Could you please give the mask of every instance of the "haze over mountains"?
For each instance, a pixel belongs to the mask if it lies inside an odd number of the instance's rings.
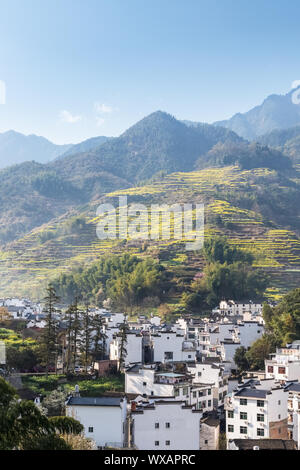
[[[261,105],[257,106],[242,115],[241,113],[235,114],[231,119],[216,122],[215,125],[221,126],[232,130],[242,137],[248,140],[255,140],[259,137],[276,129],[285,129],[299,125],[300,125],[300,105],[294,103],[293,96],[299,95],[300,87],[299,87],[284,95],[278,95],[274,94],[267,97]]]

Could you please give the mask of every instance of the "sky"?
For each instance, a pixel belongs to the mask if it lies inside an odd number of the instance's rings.
[[[300,4],[298,0],[146,0],[0,0],[0,133],[12,129],[27,134],[43,135],[55,143],[76,143],[96,135],[117,136],[143,117],[159,109],[168,112],[178,118],[206,122],[227,119],[237,112],[245,112],[273,93],[284,94],[290,90],[292,82],[300,79]]]

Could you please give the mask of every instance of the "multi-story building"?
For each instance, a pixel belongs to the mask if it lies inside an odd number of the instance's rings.
[[[276,353],[270,355],[270,359],[265,359],[265,366],[266,378],[273,378],[277,380],[285,382],[288,381],[295,381],[300,380],[300,344],[295,343],[284,348],[277,348]]]
[[[198,410],[191,406],[186,405],[185,401],[164,400],[158,400],[151,403],[134,406],[131,412],[131,443],[134,448],[141,450],[199,450],[200,446],[200,421],[202,417],[202,411]]]
[[[192,374],[193,378],[193,384],[205,384],[210,385],[212,390],[213,400],[213,405],[215,409],[223,405],[225,397],[228,391],[228,374],[225,373],[223,365],[219,363],[214,363],[208,362],[202,361],[204,362],[196,362],[192,364],[188,364],[188,371]]]
[[[226,397],[225,403],[226,417],[226,434],[228,440],[245,438],[252,439],[266,438],[277,439],[288,439],[288,395],[287,391],[284,387],[277,385],[272,381],[264,380],[260,382],[252,380],[251,380],[239,387],[239,389]]]

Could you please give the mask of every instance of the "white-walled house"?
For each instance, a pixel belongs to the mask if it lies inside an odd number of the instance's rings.
[[[185,337],[183,334],[179,334],[174,331],[162,331],[158,333],[151,335],[151,339],[153,351],[153,362],[166,363],[164,362],[190,361],[194,361],[196,357],[196,348],[193,342],[189,341],[185,341]]]
[[[228,374],[225,373],[224,368],[220,363],[214,363],[208,362],[202,361],[204,362],[196,362],[193,364],[188,364],[188,371],[192,374],[193,378],[193,384],[208,384],[211,386],[213,394],[213,406],[216,408],[223,405],[225,397],[228,391]]]
[[[126,352],[125,359],[125,365],[126,367],[131,364],[136,363],[143,363],[143,338],[141,334],[137,332],[133,331],[129,331],[127,334]],[[117,333],[110,343],[110,360],[119,360],[120,358],[121,338]]]
[[[293,344],[283,348],[277,348],[276,353],[270,355],[270,359],[265,359],[265,366],[266,378],[274,378],[275,380],[288,381],[295,381],[300,380],[300,353],[299,344]]]
[[[166,397],[173,397],[176,399],[189,401],[192,379],[183,374],[178,374],[170,372],[157,371],[155,365],[150,365],[144,366],[137,364],[125,370],[125,393],[147,396]]]
[[[249,301],[250,300],[240,301],[227,300],[222,300],[219,305],[218,312],[223,316],[242,316],[244,313],[249,312],[254,315],[261,315],[262,313],[263,304]]]
[[[254,385],[255,381],[250,381],[244,386],[240,386],[239,390],[227,396],[225,401],[226,419],[226,432],[227,440],[238,439],[258,439],[262,438],[279,439],[288,439],[288,394],[284,387],[280,386],[275,386],[273,381],[264,380]]]
[[[124,446],[126,433],[125,433],[127,409],[127,402],[125,398],[105,396],[106,397],[75,397],[71,396],[66,403],[66,416],[72,417],[78,420],[84,427],[84,436],[93,439],[98,447],[104,447],[108,445],[121,448]]]
[[[135,410],[131,412],[132,443],[136,449],[143,450],[199,450],[200,446],[200,420],[202,416],[202,412],[193,408],[180,401],[165,401],[161,400],[142,406],[137,406]]]

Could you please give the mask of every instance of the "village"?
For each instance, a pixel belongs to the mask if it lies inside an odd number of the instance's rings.
[[[95,374],[99,377],[109,376],[113,370],[118,370],[124,378],[124,391],[110,391],[92,396],[82,394],[79,380],[66,398],[64,412],[66,416],[74,418],[83,425],[85,438],[92,442],[95,449],[170,450],[186,450],[297,449],[300,445],[300,340],[276,350],[265,362],[265,370],[245,371],[240,375],[235,361],[237,349],[243,347],[247,350],[253,343],[264,335],[263,304],[249,301],[236,302],[223,300],[212,312],[209,318],[184,315],[169,323],[154,315],[141,315],[132,320],[122,313],[113,312],[106,308],[89,310],[89,317],[99,316],[101,320],[103,353],[101,358],[86,365],[74,364],[74,373]],[[1,305],[15,321],[23,321],[27,329],[41,331],[46,323],[43,305],[26,299],[1,299]],[[38,393],[32,398],[38,408],[43,406],[43,395]],[[56,373],[60,373],[63,359],[58,357]],[[8,373],[8,379],[19,372],[14,370]],[[66,343],[63,349],[65,355],[68,348]],[[61,328],[67,327],[62,321]]]

